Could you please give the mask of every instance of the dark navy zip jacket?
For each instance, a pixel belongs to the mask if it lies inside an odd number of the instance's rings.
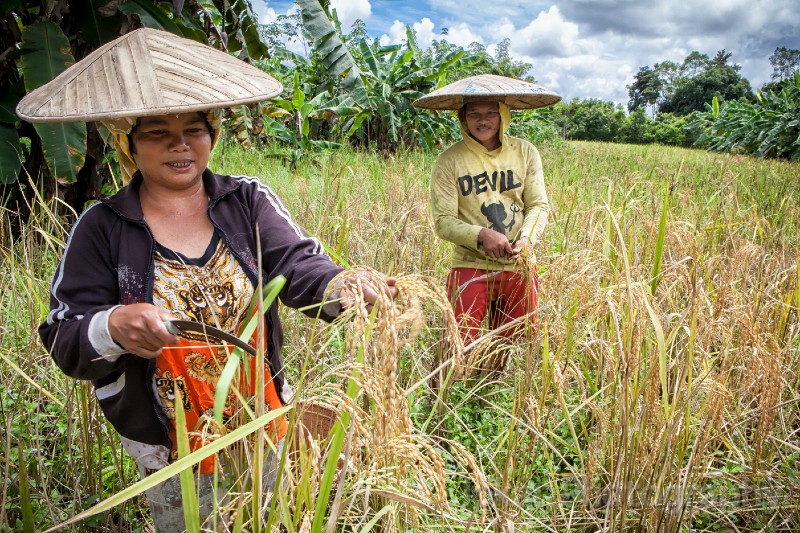
[[[125,353],[112,362],[104,358],[94,350],[88,336],[89,323],[96,313],[121,304],[152,303],[154,238],[144,220],[138,193],[142,178],[138,173],[120,192],[89,207],[74,224],[55,274],[51,291],[51,311],[38,329],[44,345],[60,368],[70,377],[92,380],[103,412],[119,433],[127,438],[144,443],[171,446],[161,411],[153,392],[154,361]],[[336,317],[325,313],[321,305],[328,282],[341,271],[324,252],[321,244],[298,227],[274,192],[256,178],[219,176],[206,169],[202,177],[209,199],[208,216],[255,286],[258,282],[257,239],[260,239],[263,283],[283,274],[287,281],[279,297],[284,304],[296,308],[317,305],[304,313],[329,321]],[[283,336],[276,302],[265,314],[269,335],[267,344],[268,360],[278,389],[287,402],[281,355]]]

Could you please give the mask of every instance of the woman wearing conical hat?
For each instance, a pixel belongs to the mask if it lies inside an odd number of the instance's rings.
[[[490,328],[506,338],[535,329],[538,283],[536,268],[520,272],[518,257],[523,250],[530,251],[540,238],[548,219],[549,207],[544,183],[541,159],[537,149],[529,142],[506,134],[510,124],[510,109],[528,109],[554,104],[561,98],[535,84],[496,75],[481,75],[463,79],[441,88],[414,102],[416,108],[456,110],[461,126],[462,139],[439,156],[434,167],[430,184],[430,206],[437,236],[454,244],[452,267],[447,280],[447,290],[459,323],[463,342],[467,346],[480,336],[480,329],[486,319]]]
[[[219,136],[220,108],[259,101],[278,95],[282,85],[266,73],[211,47],[157,30],[139,29],[105,45],[23,99],[16,110],[21,118],[34,122],[97,121],[114,144],[127,185],[120,192],[89,207],[74,224],[53,280],[49,313],[39,330],[42,341],[60,368],[71,377],[92,380],[101,409],[118,432],[123,446],[145,476],[164,467],[176,458],[176,409],[184,410],[193,450],[201,447],[214,432],[212,415],[217,382],[229,351],[203,334],[176,336],[167,328],[173,318],[203,324],[236,335],[252,313],[257,283],[284,276],[287,281],[279,295],[283,303],[330,322],[342,311],[336,298],[347,296],[327,287],[341,271],[323,251],[322,245],[296,224],[278,197],[256,178],[217,175],[208,168],[209,156]],[[291,391],[282,372],[281,350],[283,335],[276,304],[263,314],[267,357],[264,398],[272,409],[290,401]],[[179,479],[172,478],[146,492],[158,532],[185,530]],[[214,456],[200,463],[198,482],[202,519],[210,517],[214,505],[211,483],[217,464]],[[376,295],[370,287],[396,295],[392,277],[363,284],[366,300],[374,302]],[[254,366],[239,376],[239,390],[253,393]],[[277,419],[269,429],[279,446],[287,423]],[[226,404],[226,416],[233,416],[237,405],[232,393]],[[264,470],[267,483],[272,482],[269,466]]]

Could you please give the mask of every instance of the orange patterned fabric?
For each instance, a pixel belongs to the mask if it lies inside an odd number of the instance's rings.
[[[247,276],[222,239],[215,234],[202,258],[190,259],[157,245],[154,257],[154,276],[153,303],[179,318],[203,323],[235,334],[255,314],[252,308],[248,313],[254,289]],[[232,349],[216,338],[196,333],[183,333],[178,344],[165,346],[161,355],[156,360],[155,384],[158,400],[170,422],[170,434],[173,458],[177,456],[175,415],[176,389],[180,392],[190,438],[190,447],[193,452],[225,432],[216,425],[213,415],[216,387]],[[252,403],[255,389],[256,358],[247,355],[232,386],[224,408],[225,419],[230,420],[228,429],[235,429],[235,421],[242,419],[237,413],[241,406],[234,392],[234,388]],[[264,398],[271,410],[282,406],[268,366],[264,364]],[[269,426],[269,433],[276,441],[286,434],[286,422],[282,418]],[[201,473],[214,472],[216,457],[212,456],[200,464]]]
[[[173,443],[173,456],[177,451],[175,413],[176,387],[180,392],[190,439],[190,449],[194,451],[223,434],[216,426],[213,416],[214,400],[217,381],[233,349],[210,337],[202,340],[181,338],[178,343],[164,347],[162,354],[156,361],[155,384],[165,412],[170,420],[170,437]],[[233,391],[234,385],[245,398],[252,398],[255,389],[256,367],[256,358],[245,354],[246,361],[240,364],[239,371],[227,399],[224,411],[226,419],[234,415],[238,405],[238,401]],[[282,404],[267,364],[264,364],[264,399],[270,409],[281,408]],[[268,424],[268,433],[276,442],[284,438],[288,427],[284,416]],[[212,456],[200,462],[200,472],[205,474],[212,473],[216,466],[216,456]]]

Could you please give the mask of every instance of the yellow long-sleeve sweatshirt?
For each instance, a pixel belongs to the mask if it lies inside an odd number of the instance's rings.
[[[439,237],[455,244],[451,266],[491,270],[514,270],[515,260],[507,258],[489,259],[478,244],[478,234],[482,228],[490,228],[502,233],[512,242],[525,235],[533,245],[538,241],[547,223],[549,206],[545,189],[541,159],[537,149],[530,142],[507,135],[510,119],[510,110],[501,102],[500,148],[489,151],[471,137],[465,124],[461,124],[462,139],[440,155],[434,167],[430,184],[430,205],[436,233]]]

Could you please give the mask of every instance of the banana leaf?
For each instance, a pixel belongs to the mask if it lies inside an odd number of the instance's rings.
[[[164,30],[180,36],[191,38],[191,35],[185,35],[181,28],[170,18],[168,14],[148,0],[127,0],[119,6],[118,10],[124,14],[138,16],[143,25],[147,27]]]
[[[4,93],[0,95],[0,122],[4,123],[13,124],[19,120],[15,112],[16,105],[24,94],[21,80]]]
[[[236,37],[229,40],[227,46],[229,52],[237,55],[242,59],[263,59],[269,57],[269,50],[261,38],[259,31],[258,17],[253,12],[247,0],[214,0],[213,5],[223,15],[225,23],[223,27],[234,29],[233,33],[228,29],[229,37]]]
[[[196,16],[192,9],[191,5],[187,4],[184,6],[182,5],[180,10],[176,4],[177,11],[180,15],[176,22],[184,36],[185,37],[208,45],[208,36],[202,27],[198,23]]]
[[[45,21],[33,24],[25,28],[22,35],[22,55],[20,59],[20,71],[23,76],[26,90],[30,92],[53,79],[74,62],[70,49],[69,40],[60,28],[52,22]],[[50,172],[62,183],[72,183],[76,180],[78,172],[84,163],[87,138],[86,123],[33,124],[42,142],[42,147]]]
[[[17,179],[19,171],[21,167],[21,147],[16,129],[13,124],[0,122],[0,185],[13,183]]]
[[[119,35],[121,24],[120,18],[112,17],[102,17],[99,9],[108,3],[107,0],[85,0],[74,4],[75,13],[82,33],[90,44],[94,47],[98,47],[104,43],[111,41]]]
[[[304,31],[308,39],[315,44],[315,50],[330,76],[336,79],[341,78],[342,87],[351,94],[358,105],[364,108],[369,107],[370,103],[366,88],[361,77],[361,71],[320,4],[317,0],[296,0],[302,15]]]
[[[368,68],[368,72],[377,78],[381,78],[383,75],[383,70],[380,62],[375,55],[370,45],[365,40],[360,40],[358,45],[362,58]]]
[[[0,15],[4,17],[13,9],[23,4],[23,0],[0,0]]]

